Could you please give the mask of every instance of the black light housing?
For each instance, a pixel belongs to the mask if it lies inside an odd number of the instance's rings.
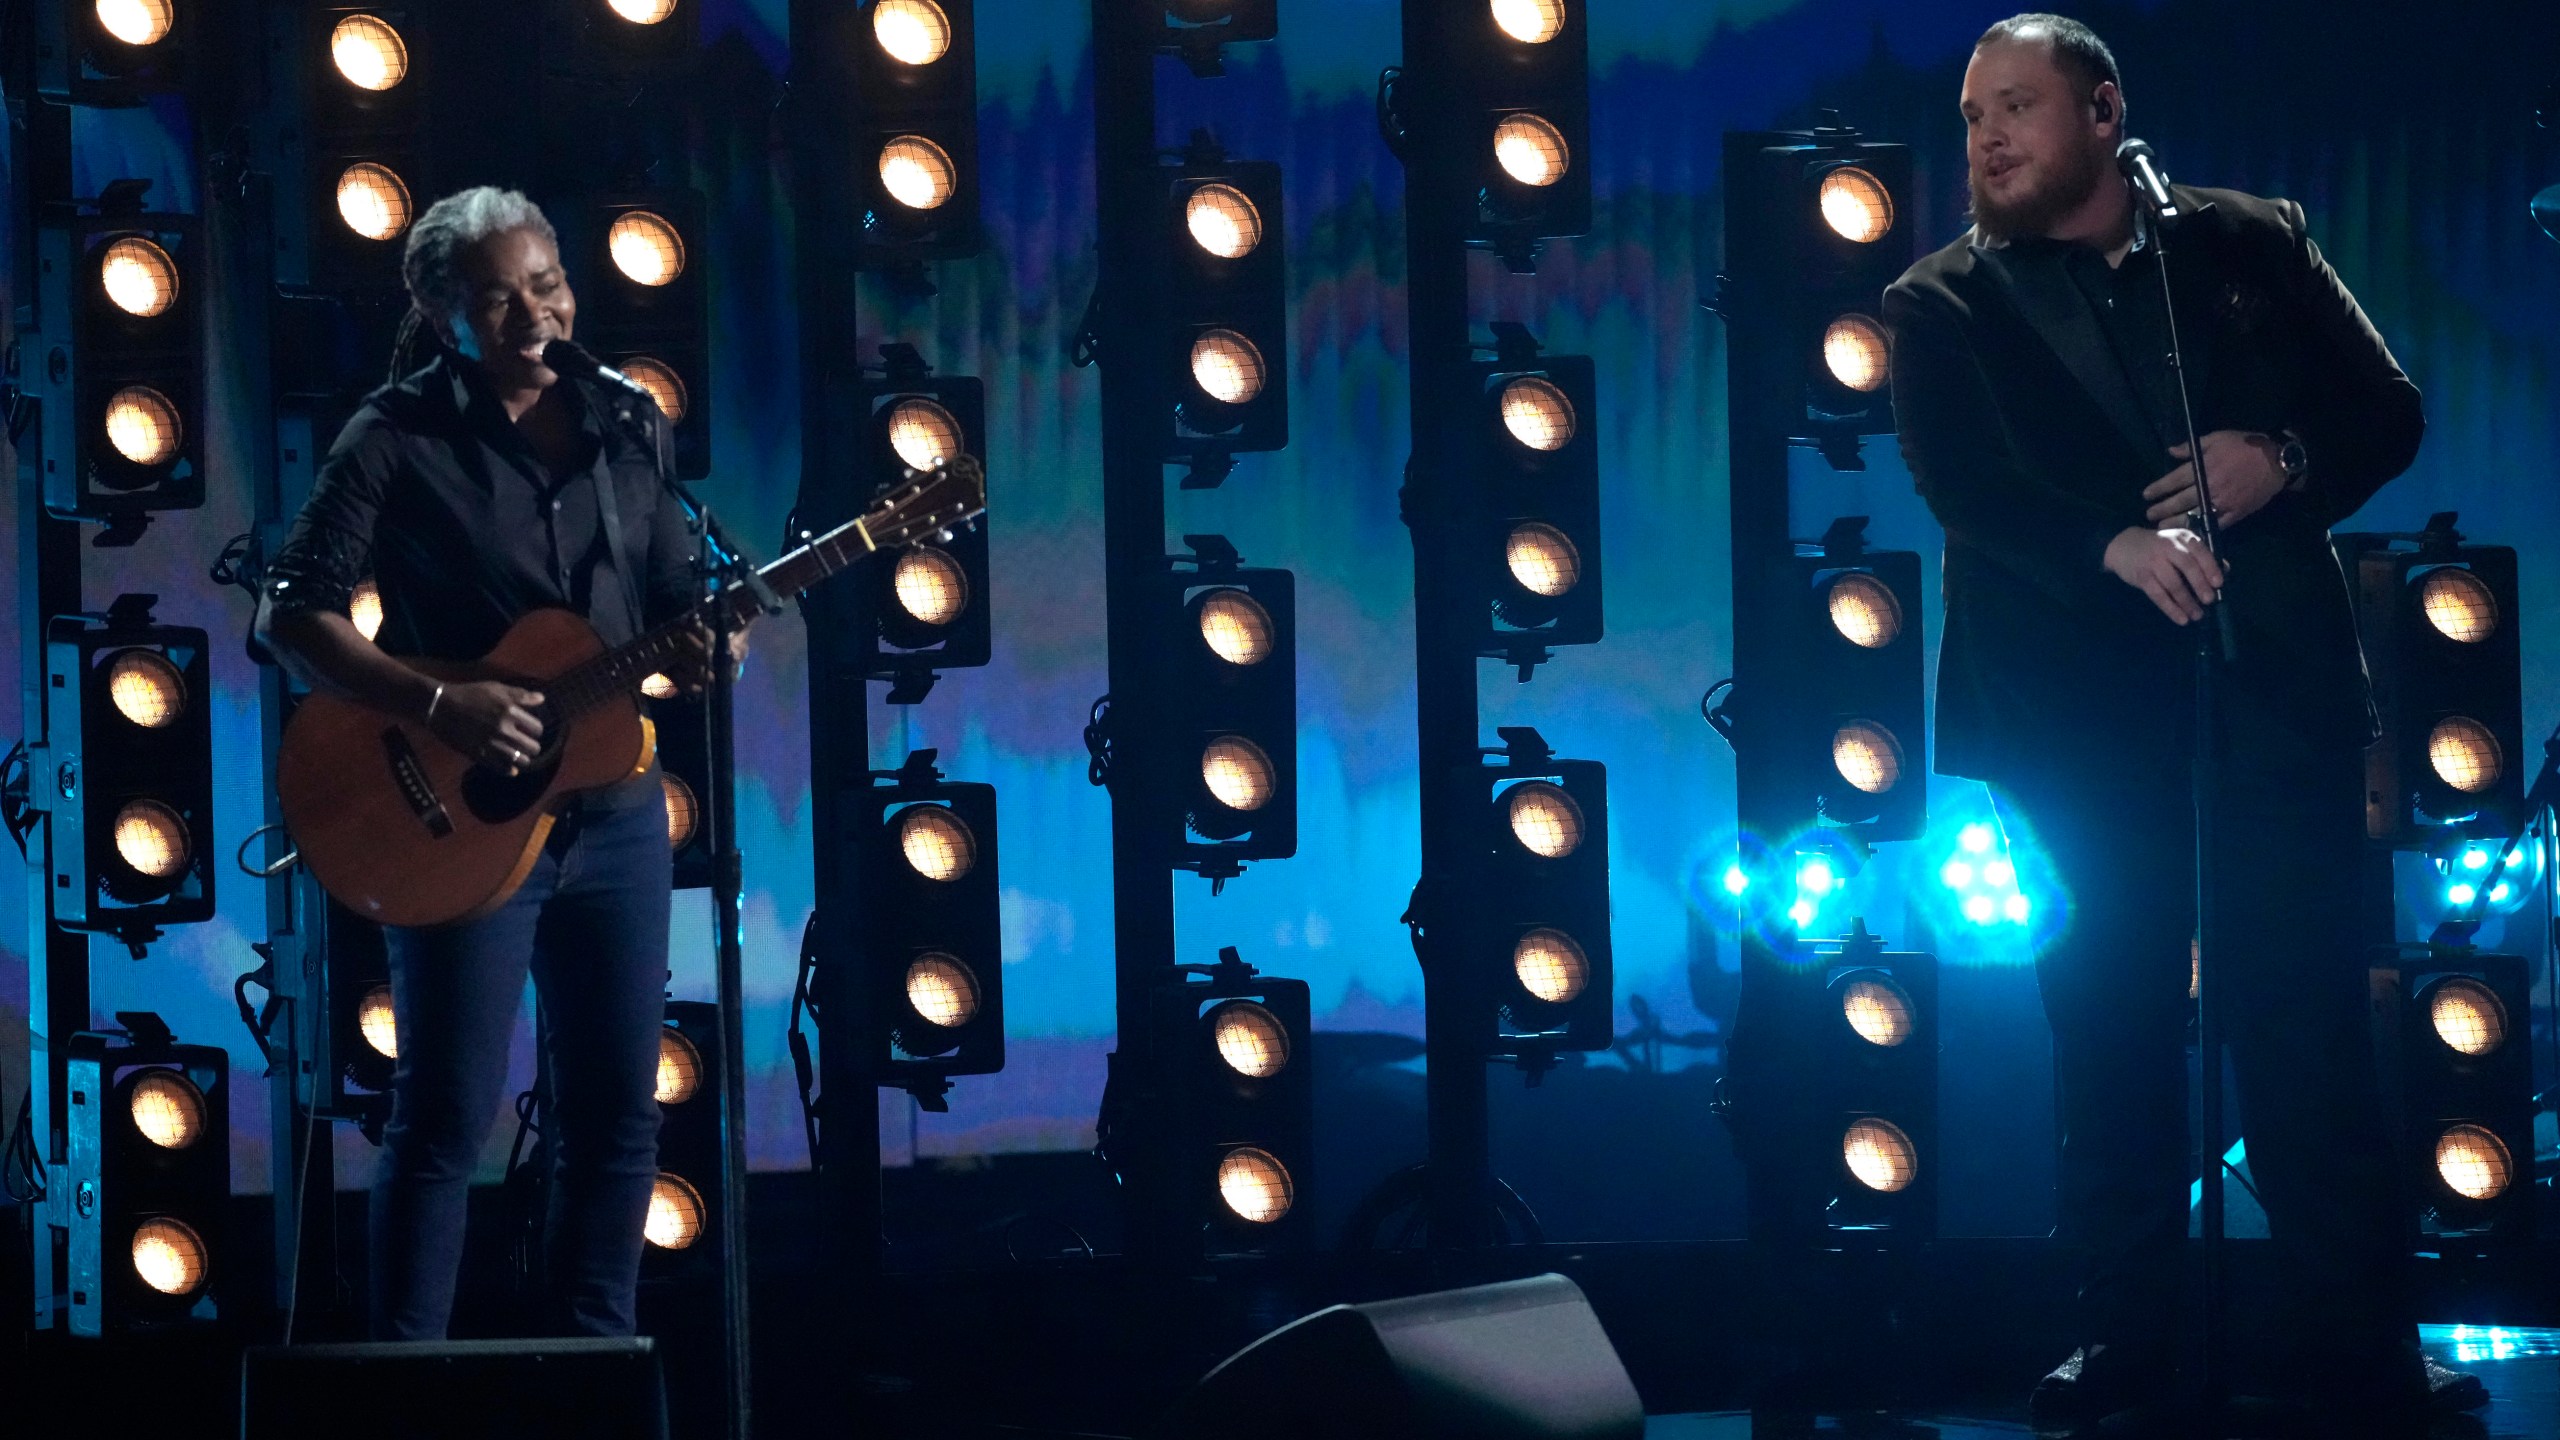
[[[1313,1236],[1309,1190],[1313,1180],[1313,1067],[1310,998],[1306,982],[1262,976],[1228,946],[1216,966],[1185,966],[1161,994],[1166,1009],[1159,1032],[1178,1046],[1176,1106],[1188,1133],[1182,1137],[1194,1221],[1204,1223],[1212,1250],[1266,1252],[1304,1248]]]
[[[2354,580],[2360,629],[2382,734],[2366,753],[2367,832],[2371,838],[2398,847],[2423,846],[2469,815],[2510,813],[2521,802],[2531,761],[2523,730],[2516,551],[2507,547],[2468,545],[2455,527],[2458,516],[2446,511],[2415,535],[2350,534],[2332,540]]]
[[[1535,26],[1514,34],[1490,4],[1454,4],[1435,7],[1444,33],[1439,51],[1456,59],[1445,89],[1447,100],[1464,113],[1451,132],[1462,136],[1477,176],[1467,234],[1469,244],[1495,251],[1515,270],[1532,270],[1542,241],[1588,233],[1592,216],[1588,30],[1584,0],[1562,0],[1537,9]]]
[[[934,765],[935,750],[919,750],[897,772],[875,772],[855,811],[867,873],[863,892],[874,906],[876,971],[869,981],[877,1032],[863,1042],[874,1057],[882,1083],[913,1088],[930,1104],[937,1103],[941,1082],[949,1076],[994,1073],[1004,1066],[1003,990],[997,812],[993,786],[944,780]]]
[[[722,1203],[722,1047],[718,1005],[705,1002],[669,1001],[660,1032],[657,1093],[661,1117],[651,1211],[644,1228],[643,1282],[717,1274],[719,1259],[718,1234]]]
[[[199,221],[194,216],[144,213],[138,208],[148,181],[118,181],[99,202],[99,213],[38,229],[40,313],[70,317],[67,340],[49,344],[33,389],[69,403],[48,412],[36,446],[48,510],[57,516],[107,522],[113,543],[133,539],[153,512],[195,508],[204,504],[205,379],[204,300],[210,281]]]
[[[970,257],[982,248],[977,120],[974,0],[866,0],[860,7],[851,61],[853,87],[859,106],[846,156],[855,173],[844,178],[861,197],[861,232],[856,242],[857,263],[864,268],[903,270],[934,261]],[[938,21],[939,38],[915,48],[917,37],[931,37]]]
[[[1223,475],[1227,459],[1238,453],[1275,451],[1287,447],[1289,370],[1285,219],[1280,168],[1272,163],[1232,161],[1203,133],[1181,165],[1163,170],[1158,241],[1162,254],[1165,363],[1172,408],[1165,458],[1191,462],[1209,476]]]
[[[53,1180],[74,1198],[62,1208],[69,1220],[67,1290],[72,1334],[89,1337],[216,1321],[216,1284],[228,1261],[223,1220],[230,1198],[228,1054],[218,1046],[178,1045],[157,1015],[125,1011],[117,1016],[121,1030],[77,1033],[68,1046],[69,1147],[67,1165]]]
[[[644,704],[654,732],[656,757],[668,819],[668,839],[673,860],[675,889],[708,888],[713,882],[705,825],[710,790],[709,701],[707,691],[684,696],[666,676],[654,675],[644,680]]]
[[[123,596],[104,614],[54,616],[47,623],[48,740],[51,770],[42,780],[52,812],[51,879],[55,918],[66,928],[114,935],[137,949],[167,926],[210,919],[215,905],[210,675],[205,631],[156,625],[149,614],[156,596]]]
[[[2419,960],[2393,956],[2378,974],[2388,1006],[2398,1014],[2396,1055],[2385,1073],[2396,1080],[2411,1187],[2422,1199],[2421,1233],[2430,1249],[2474,1249],[2526,1240],[2534,1234],[2536,1201],[2530,967],[2521,956],[2439,951]]]
[[[1887,1232],[1900,1241],[1935,1238],[1940,1157],[1936,1149],[1938,1098],[1937,963],[1928,954],[1888,952],[1861,933],[1823,960],[1818,993],[1805,1079],[1825,1092],[1824,1114],[1807,1140],[1825,1146],[1830,1177],[1825,1221],[1833,1231]]]
[[[867,677],[891,681],[890,703],[910,703],[923,697],[940,671],[986,665],[993,656],[988,538],[982,522],[908,544],[889,548],[840,589],[841,618],[827,627],[836,659]],[[936,375],[911,345],[885,344],[881,369],[863,375],[851,394],[863,427],[863,473],[884,489],[943,460],[964,456],[985,461],[985,386],[979,378]],[[803,526],[828,527],[853,515],[802,515]]]
[[[1793,617],[1795,663],[1777,691],[1753,696],[1750,731],[1741,742],[1769,747],[1801,796],[1801,823],[1851,828],[1867,843],[1918,838],[1927,826],[1926,695],[1922,654],[1920,558],[1913,552],[1867,550],[1863,542],[1864,516],[1837,521],[1822,545],[1806,547],[1792,559],[1797,610]]]
[[[1476,951],[1497,999],[1495,1052],[1526,1056],[1608,1049],[1614,1041],[1614,972],[1608,880],[1608,807],[1606,769],[1597,762],[1557,759],[1535,730],[1522,727],[1498,731],[1506,745],[1481,772],[1486,798],[1482,821],[1482,874],[1474,904],[1479,923]]]
[[[698,190],[674,189],[618,193],[574,207],[580,231],[571,270],[579,298],[578,339],[605,363],[642,382],[671,423],[674,470],[681,479],[699,479],[710,472],[713,403],[708,332],[707,229],[705,200]]]
[[[1470,364],[1468,381],[1480,409],[1468,431],[1474,442],[1468,462],[1472,500],[1466,531],[1466,567],[1485,606],[1479,653],[1527,668],[1548,659],[1546,646],[1597,643],[1604,633],[1595,366],[1588,356],[1541,356],[1537,342],[1515,323],[1495,323],[1497,359]]]
[[[1174,676],[1167,688],[1176,712],[1166,718],[1167,761],[1179,773],[1188,816],[1175,863],[1216,880],[1235,876],[1245,861],[1293,856],[1298,836],[1295,585],[1290,571],[1246,567],[1222,536],[1185,536],[1193,553],[1177,557],[1163,584],[1160,612],[1167,622],[1166,644]]]

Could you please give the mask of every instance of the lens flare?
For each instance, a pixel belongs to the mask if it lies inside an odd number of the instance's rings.
[[[1888,1121],[1870,1117],[1857,1120],[1849,1127],[1843,1142],[1843,1158],[1853,1177],[1868,1189],[1883,1193],[1895,1193],[1908,1187],[1917,1176],[1916,1150],[1906,1133]]]
[[[1202,186],[1191,194],[1185,205],[1186,226],[1194,242],[1209,254],[1226,260],[1240,259],[1257,248],[1263,237],[1263,223],[1258,209],[1242,191],[1230,185],[1215,183]]]
[[[108,402],[104,422],[105,437],[120,456],[136,466],[156,467],[168,464],[179,456],[184,440],[183,424],[175,404],[159,391],[146,386],[127,386],[113,393]]]
[[[1571,591],[1580,580],[1581,562],[1578,549],[1561,530],[1541,522],[1527,522],[1514,527],[1505,546],[1505,559],[1513,581],[1536,596],[1556,599]]]
[[[892,200],[911,211],[930,211],[948,202],[956,187],[956,169],[948,152],[923,136],[907,135],[894,138],[883,147],[878,162],[879,181]]]
[[[191,1146],[203,1132],[206,1120],[204,1095],[185,1075],[173,1070],[153,1070],[143,1073],[129,1093],[128,1110],[134,1126],[149,1142],[160,1149],[179,1150]]]
[[[1590,981],[1591,967],[1586,951],[1570,936],[1555,928],[1541,927],[1527,931],[1515,942],[1513,962],[1516,979],[1526,991],[1540,1001],[1552,1004],[1568,1003],[1581,995]]]
[[[660,1031],[655,1087],[655,1100],[664,1107],[688,1103],[699,1092],[703,1078],[704,1066],[699,1049],[678,1030],[662,1026]]]
[[[947,883],[965,876],[974,866],[976,851],[974,836],[965,822],[947,806],[925,804],[910,806],[899,814],[896,824],[902,854],[910,867],[918,874],[930,880]]]
[[[1242,736],[1226,735],[1213,740],[1204,751],[1201,767],[1202,782],[1217,803],[1235,812],[1256,812],[1271,800],[1275,782],[1274,767],[1268,755],[1260,747]]]
[[[635,356],[621,360],[617,368],[646,391],[671,425],[682,424],[689,404],[688,392],[681,378],[671,366],[652,357]]]
[[[1222,1202],[1237,1218],[1256,1225],[1274,1223],[1289,1214],[1294,1202],[1294,1186],[1288,1171],[1274,1155],[1258,1148],[1243,1145],[1227,1152],[1217,1170],[1217,1185]]]
[[[1235,588],[1212,589],[1195,602],[1198,633],[1209,650],[1222,662],[1239,668],[1260,664],[1273,653],[1275,625],[1268,611],[1249,593]]]
[[[154,800],[128,801],[117,813],[113,830],[114,845],[123,862],[143,876],[161,880],[173,879],[187,871],[193,857],[186,824],[175,810]]]
[[[967,574],[956,558],[938,548],[919,544],[906,549],[893,569],[891,587],[901,609],[919,624],[938,628],[953,624],[969,608],[970,588]]]
[[[2449,786],[2466,794],[2478,794],[2496,787],[2503,775],[2503,751],[2489,728],[2467,717],[2453,716],[2440,721],[2430,733],[2428,744],[2429,761],[2437,777]]]
[[[1819,205],[1826,224],[1840,237],[1861,244],[1879,241],[1894,227],[1894,205],[1889,191],[1872,173],[1856,167],[1843,167],[1829,172],[1819,188]]]
[[[1523,185],[1538,188],[1549,187],[1564,178],[1571,160],[1564,137],[1554,125],[1534,114],[1516,113],[1500,121],[1493,138],[1496,162],[1511,179]]]
[[[2493,991],[2477,981],[2456,976],[2431,986],[2426,1003],[2432,1028],[2442,1043],[2467,1058],[2494,1053],[2505,1041],[2507,1029],[2506,1009]]]
[[[2513,1161],[2507,1146],[2492,1132],[2478,1125],[2462,1124],[2453,1126],[2441,1135],[2435,1147],[2435,1162],[2441,1180],[2453,1193],[2476,1202],[2496,1199],[2508,1189],[2513,1176]]]
[[[635,283],[654,288],[669,284],[681,275],[687,262],[686,246],[676,227],[662,216],[647,210],[631,210],[617,217],[608,231],[608,250],[616,270]]]
[[[702,1195],[689,1181],[670,1172],[660,1171],[654,1180],[644,1223],[644,1238],[648,1244],[665,1250],[678,1251],[688,1248],[700,1239],[706,1217],[706,1209]]]
[[[1878,649],[1892,645],[1903,632],[1903,611],[1891,588],[1874,575],[1866,572],[1850,572],[1833,579],[1826,588],[1826,607],[1832,625],[1840,636],[1863,648]]]
[[[1825,333],[1823,347],[1826,368],[1836,382],[1857,393],[1872,393],[1884,387],[1889,377],[1888,341],[1882,326],[1870,317],[1852,313],[1833,319]]]
[[[383,92],[398,86],[409,72],[410,58],[404,41],[395,28],[378,16],[358,13],[340,20],[331,32],[331,56],[337,70],[346,81],[366,91]]]
[[[2420,584],[2420,607],[2430,625],[2445,637],[2464,644],[2484,642],[2497,632],[2501,613],[2493,591],[2476,574],[2466,569],[2447,567],[2429,571]]]
[[[1575,409],[1562,389],[1541,377],[1525,376],[1508,381],[1501,392],[1500,409],[1505,427],[1515,441],[1535,451],[1557,452],[1572,440],[1576,429]]]
[[[1269,1009],[1250,1001],[1232,999],[1214,1008],[1208,1017],[1220,1059],[1237,1074],[1250,1079],[1269,1079],[1287,1066],[1291,1055],[1290,1042],[1285,1026]]]
[[[188,690],[178,669],[159,650],[129,649],[117,652],[108,663],[108,688],[113,706],[127,721],[147,729],[161,729],[173,724],[187,712]]]
[[[919,1018],[941,1029],[955,1029],[969,1023],[977,1014],[981,1003],[978,984],[972,971],[956,957],[940,952],[929,952],[911,963],[906,974],[905,990],[909,1006]]]
[[[1523,847],[1544,858],[1557,859],[1572,855],[1580,846],[1584,833],[1584,816],[1577,802],[1563,788],[1545,781],[1527,781],[1506,791],[1504,801],[1511,833]]]
[[[1852,979],[1842,990],[1843,1019],[1862,1040],[1879,1047],[1892,1048],[1904,1044],[1912,1034],[1914,1024],[1910,999],[1898,984],[1879,974]]]
[[[1250,402],[1263,391],[1267,373],[1262,353],[1246,336],[1229,329],[1212,329],[1198,336],[1191,347],[1190,361],[1194,382],[1206,395],[1223,404],[1238,405]]]
[[[200,1234],[185,1222],[165,1216],[148,1219],[137,1228],[130,1246],[131,1263],[138,1277],[153,1290],[168,1296],[184,1296],[196,1293],[205,1285],[209,1268],[207,1247]]]
[[[140,318],[159,317],[173,306],[178,293],[179,279],[175,262],[166,249],[155,242],[139,236],[122,236],[108,245],[100,259],[100,284],[111,303],[127,314]]]
[[[946,13],[932,0],[882,0],[873,11],[873,30],[878,45],[894,60],[911,67],[921,67],[941,60],[951,49],[953,31]]]
[[[1904,753],[1897,739],[1882,724],[1858,719],[1840,727],[1835,733],[1832,749],[1835,768],[1843,779],[1867,794],[1885,794],[1896,787],[1904,770]]]
[[[397,1024],[392,992],[389,984],[377,982],[368,988],[359,1007],[358,1026],[360,1036],[369,1047],[387,1059],[396,1059],[398,1055]]]

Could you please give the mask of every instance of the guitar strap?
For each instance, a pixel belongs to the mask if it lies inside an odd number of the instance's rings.
[[[599,517],[613,566],[622,583],[632,623],[632,638],[646,632],[647,623],[639,579],[630,562],[608,450],[592,471]]]

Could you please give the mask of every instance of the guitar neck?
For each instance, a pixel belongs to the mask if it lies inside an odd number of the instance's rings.
[[[688,643],[687,637],[697,623],[717,631],[743,629],[762,613],[760,598],[745,582],[733,582],[684,613],[546,683],[544,695],[565,720],[606,701],[636,689],[651,675],[664,673]],[[756,571],[769,592],[778,596],[806,591],[878,549],[864,517],[848,521]]]

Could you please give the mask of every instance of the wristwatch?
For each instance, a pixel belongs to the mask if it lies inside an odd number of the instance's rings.
[[[2309,461],[2307,449],[2302,441],[2289,431],[2279,437],[2282,442],[2277,459],[2287,478],[2285,488],[2290,491],[2299,491],[2305,487],[2309,470]]]

